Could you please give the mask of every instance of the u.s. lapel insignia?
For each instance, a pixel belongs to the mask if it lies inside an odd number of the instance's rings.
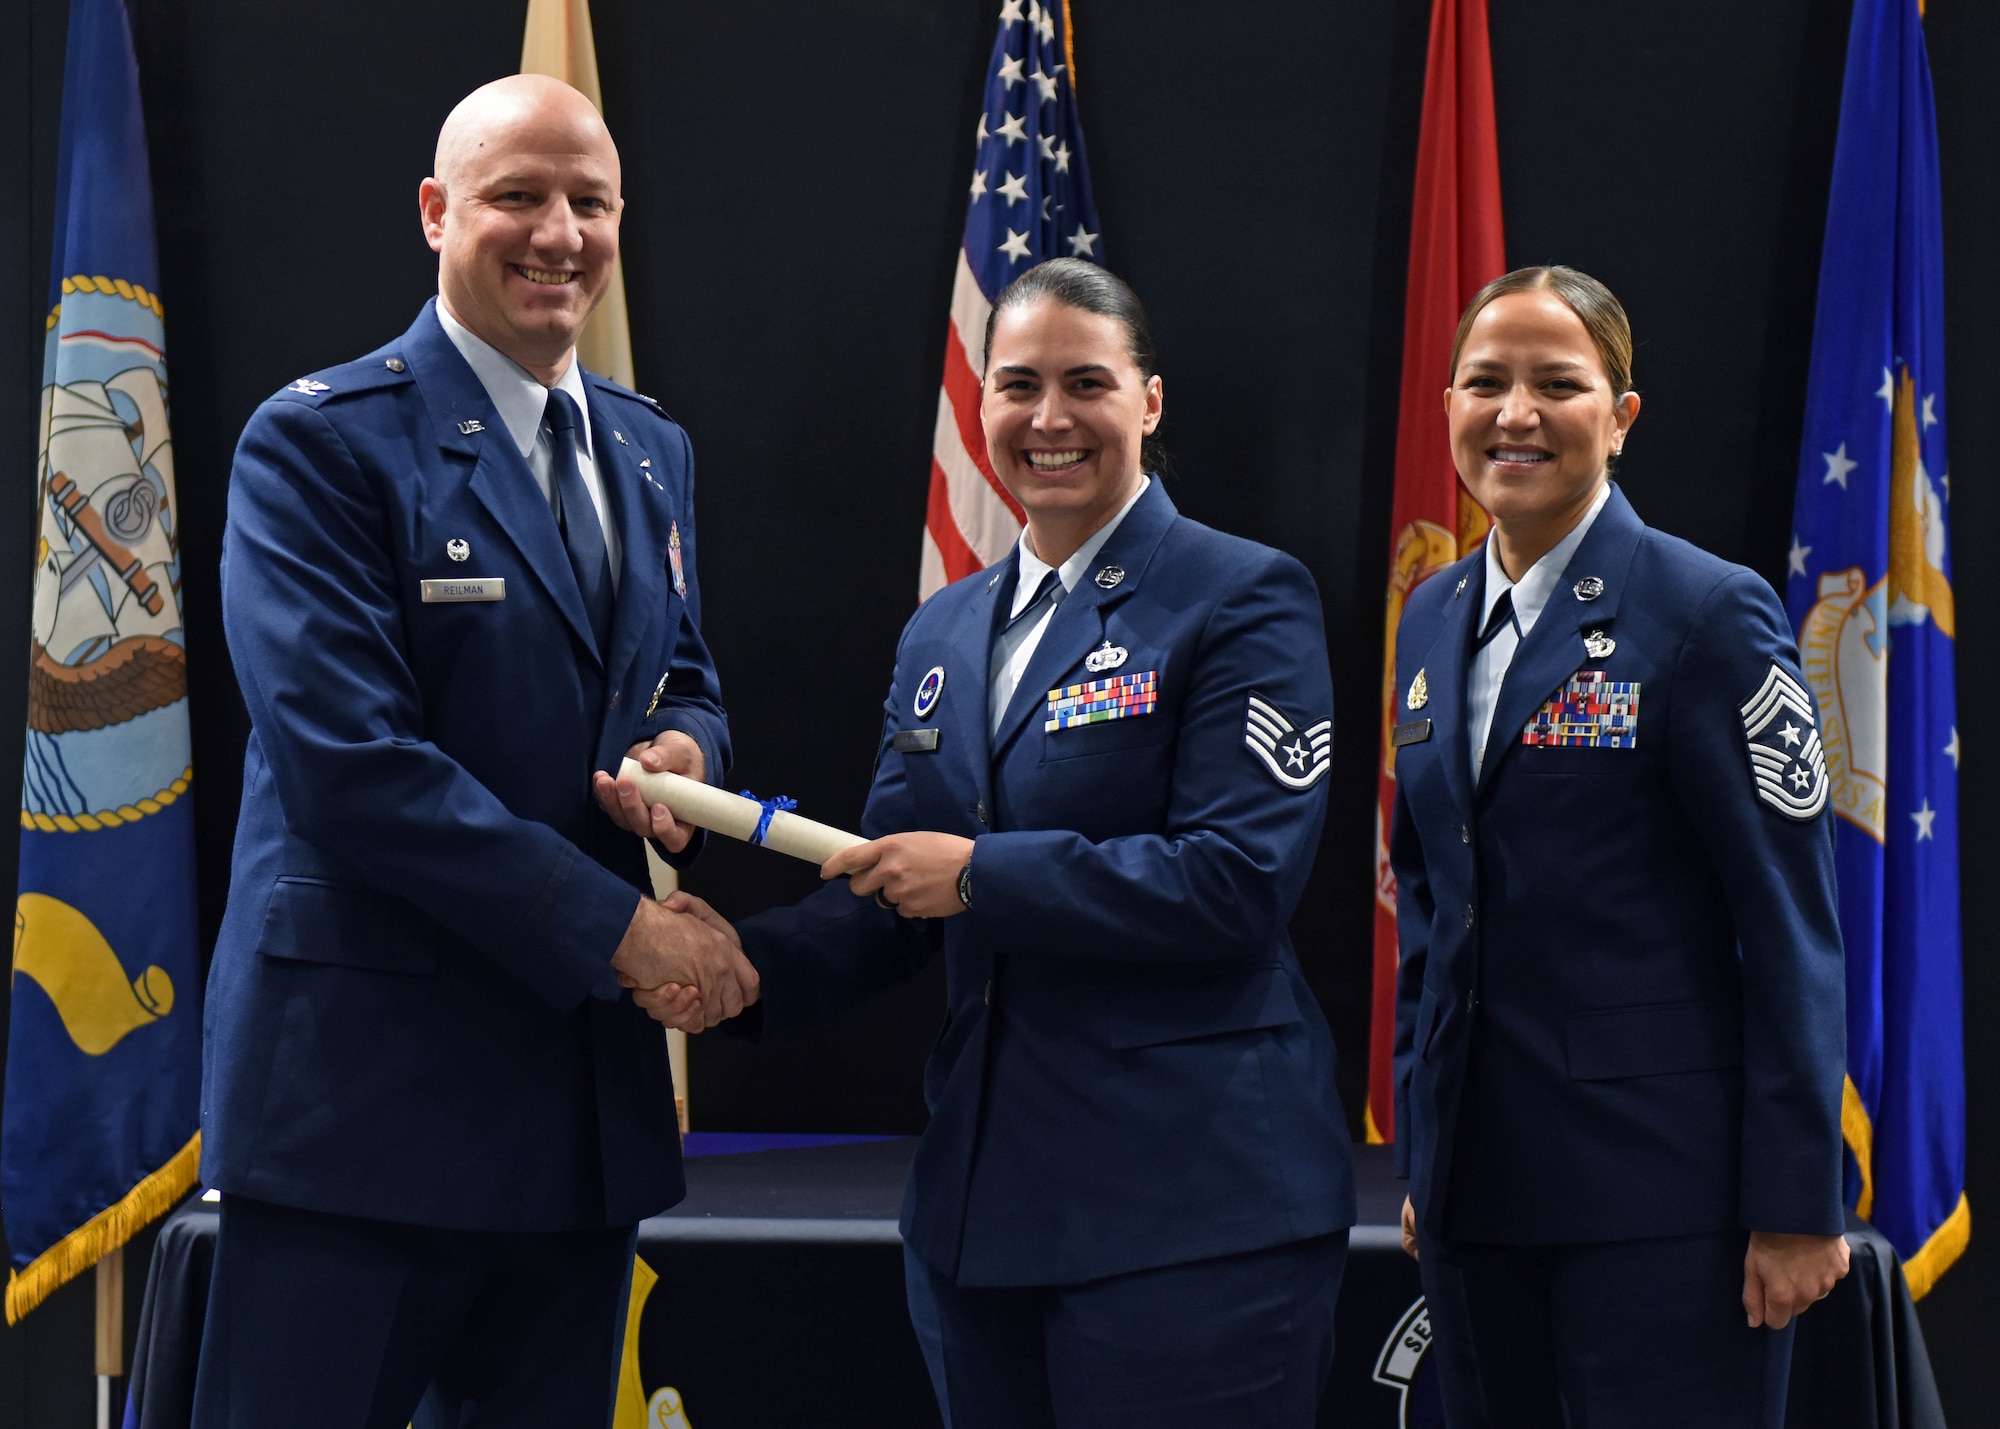
[[[658,706],[666,688],[670,673],[670,669],[663,673],[645,711],[645,718],[651,718]]]
[[[449,558],[455,562],[463,562],[469,559],[470,550],[468,542],[463,539],[455,538],[447,542],[446,552]]]
[[[1780,815],[1802,822],[1814,818],[1824,809],[1827,799],[1825,756],[1810,697],[1786,669],[1774,663],[1759,690],[1741,707],[1755,790],[1759,798]]]
[[[937,665],[928,670],[917,688],[913,703],[913,713],[920,719],[927,719],[936,708],[945,682],[945,671],[943,665]]]
[[[1096,585],[1108,590],[1116,587],[1125,579],[1126,573],[1123,568],[1115,564],[1108,564],[1099,570],[1094,577]]]
[[[670,532],[668,544],[668,556],[675,592],[685,598],[686,588],[680,540],[676,521],[670,523]]]
[[[485,430],[483,423],[477,419],[468,419],[458,423],[457,428],[462,435],[470,435],[479,433]]]
[[[1425,707],[1428,702],[1428,683],[1425,669],[1420,668],[1409,687],[1406,703],[1408,708],[1413,710]]]
[[[1584,602],[1594,601],[1604,593],[1605,582],[1598,576],[1587,576],[1577,581],[1572,589],[1577,600]]]
[[[1301,730],[1274,705],[1252,691],[1247,703],[1245,745],[1261,764],[1284,788],[1299,791],[1309,789],[1329,772],[1333,721],[1327,717]]]
[[[1616,642],[1600,629],[1590,631],[1585,637],[1584,643],[1587,656],[1594,660],[1602,660],[1607,658],[1616,650]]]
[[[1090,653],[1084,661],[1087,670],[1096,673],[1118,668],[1127,660],[1129,653],[1125,647],[1112,645],[1107,639],[1100,648]]]

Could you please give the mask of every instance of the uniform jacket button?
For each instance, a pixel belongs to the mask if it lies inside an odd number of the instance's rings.
[[[1465,925],[1468,929],[1473,927],[1475,923],[1475,911],[1472,905],[1466,905],[1463,916]]]
[[[988,812],[982,800],[976,806],[976,817],[981,824],[986,824],[988,821]]]
[[[1461,825],[1461,839],[1462,843],[1470,844],[1469,826],[1465,825]]]
[[[986,1005],[990,1007],[992,1000],[993,983],[990,978],[986,983],[983,992],[983,1000]]]

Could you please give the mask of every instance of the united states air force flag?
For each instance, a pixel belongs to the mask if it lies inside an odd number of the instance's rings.
[[[1903,1255],[1912,1292],[1920,1297],[1967,1245],[1958,860],[1958,757],[1954,673],[1955,612],[1948,516],[1939,183],[1932,94],[1918,0],[1858,0],[1854,8],[1821,273],[1787,596],[1807,675],[1823,716],[1827,786],[1836,815],[1840,915],[1847,956],[1848,1080],[1842,1121],[1850,1151],[1849,1200]]]
[[[27,734],[0,1177],[11,1269],[5,1306],[11,1323],[172,1205],[193,1183],[197,1169],[201,983],[194,900],[193,837],[179,541],[147,150],[124,0],[72,0],[65,70],[52,280],[44,362]]]

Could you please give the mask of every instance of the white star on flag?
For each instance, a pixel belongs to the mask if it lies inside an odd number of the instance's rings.
[[[1016,232],[1009,227],[1008,237],[999,247],[999,251],[1009,254],[1011,258],[1018,260],[1027,258],[1029,254],[1028,234],[1024,232]]]
[[[1018,143],[1025,143],[1024,120],[1022,116],[1008,115],[1000,126],[996,133],[1008,140],[1009,144]]]
[[[1016,175],[1009,173],[1006,179],[998,188],[997,192],[1007,198],[1010,204],[1026,200],[1025,175]]]
[[[1921,808],[1910,816],[1917,825],[1917,841],[1925,841],[1934,839],[1933,824],[1937,816],[1936,811],[1931,809],[1926,797]]]
[[[976,199],[985,195],[988,191],[985,172],[981,170],[975,170],[971,186],[971,196]]]
[[[1057,90],[1057,81],[1053,76],[1043,73],[1038,69],[1029,74],[1028,78],[1034,82],[1041,90],[1041,101],[1050,102],[1056,98]]]
[[[1054,28],[1053,19],[1045,7],[1036,28],[1041,37],[1045,41],[1052,41],[1054,36]]]
[[[1883,400],[1885,404],[1893,408],[1894,392],[1894,383],[1889,369],[1885,366],[1883,370],[1883,385],[1874,395]]]
[[[1062,173],[1068,172],[1071,153],[1065,142],[1057,145],[1053,155],[1057,172]]]
[[[1922,403],[1921,416],[1921,426],[1925,429],[1937,424],[1938,420],[1934,412],[1935,394],[1924,396]]]
[[[1083,226],[1079,224],[1075,234],[1068,239],[1072,256],[1094,256],[1094,246],[1100,234],[1086,232]]]
[[[1957,729],[1953,725],[1950,740],[1943,750],[1951,759],[1955,770],[1959,769],[1961,747]]]
[[[1806,575],[1806,558],[1810,555],[1812,548],[1801,544],[1795,534],[1788,558],[1789,567],[1792,574],[1802,576]]]
[[[1023,82],[1023,71],[1024,59],[1017,57],[1010,57],[1002,61],[999,70],[999,75],[1006,89]]]
[[[1022,21],[1023,16],[1023,0],[1003,0],[1003,7],[999,17],[1000,22],[1003,26]]]
[[[1835,452],[1822,454],[1827,466],[1827,471],[1822,484],[1840,484],[1844,490],[1848,488],[1848,475],[1858,466],[1858,462],[1848,458],[1844,441]]]
[[[1036,141],[1041,150],[1043,158],[1052,160],[1054,156],[1054,137],[1049,135],[1039,135]]]

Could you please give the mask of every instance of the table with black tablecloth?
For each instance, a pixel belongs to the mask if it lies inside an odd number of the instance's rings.
[[[689,1429],[920,1429],[940,1423],[906,1310],[897,1215],[915,1138],[784,1137],[695,1133],[688,1138],[688,1199],[640,1226],[638,1255],[660,1278],[645,1300],[638,1333],[639,1376],[646,1397],[674,1388]],[[1443,1424],[1425,1354],[1429,1337],[1415,1265],[1401,1251],[1397,1221],[1404,1188],[1391,1174],[1389,1148],[1356,1147],[1360,1210],[1335,1324],[1336,1355],[1319,1422],[1344,1429],[1436,1429]],[[1922,1340],[1894,1252],[1872,1229],[1859,1223],[1850,1232],[1854,1273],[1799,1323],[1789,1424],[1799,1429],[1943,1429]],[[127,1429],[186,1429],[218,1216],[198,1198],[174,1213],[156,1242],[132,1372]]]

